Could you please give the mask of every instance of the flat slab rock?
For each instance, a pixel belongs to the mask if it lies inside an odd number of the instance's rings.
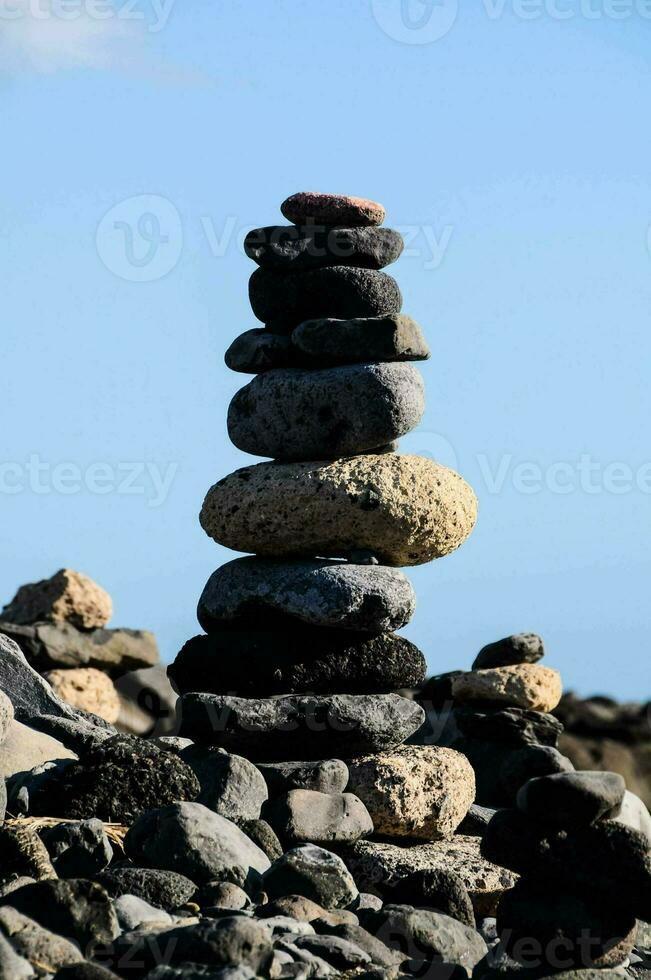
[[[343,319],[400,313],[402,305],[402,296],[398,285],[393,277],[382,271],[341,266],[333,266],[306,272],[282,274],[266,269],[259,268],[252,275],[249,282],[249,298],[254,315],[265,324],[274,326],[272,332],[289,333],[304,320],[330,316]]]
[[[414,319],[403,314],[396,315],[348,319],[321,318],[305,321],[297,326],[291,336],[292,346],[306,356],[317,362],[349,363],[379,361],[398,361],[421,360],[429,358],[430,351],[420,328]]]
[[[385,208],[380,204],[368,199],[354,196],[319,192],[298,192],[285,199],[279,208],[284,216],[294,224],[317,223],[328,225],[375,226],[383,223],[385,216]]]
[[[293,345],[289,336],[273,333],[262,328],[253,328],[237,336],[229,346],[224,356],[226,366],[235,372],[255,374],[278,368],[305,367],[305,356]]]
[[[258,766],[266,782],[270,797],[272,798],[295,789],[302,789],[334,794],[343,793],[347,787],[349,776],[348,768],[345,762],[339,759],[325,759],[312,762],[292,761],[273,763],[262,763]]]
[[[403,436],[418,425],[425,409],[424,386],[420,372],[410,363],[389,363],[348,365],[316,370],[279,369],[260,374],[234,395],[228,410],[228,434],[236,447],[250,454],[288,460],[300,460],[351,455],[375,449]]]
[[[291,622],[333,628],[376,633],[401,629],[410,621],[416,606],[416,594],[410,581],[400,570],[386,567],[318,560],[292,562],[246,557],[226,563],[211,575],[199,599],[197,620],[208,634],[213,627],[220,630],[227,622],[245,618],[250,623],[253,616],[257,628],[275,624],[279,613],[286,617],[285,626]]]
[[[416,731],[424,721],[424,712],[416,703],[394,694],[369,695],[287,696],[274,699],[251,699],[196,693],[183,695],[180,701],[181,734],[196,741],[219,746],[255,761],[273,761],[292,760],[299,745],[301,754],[306,760],[321,759],[333,754],[345,760],[400,744]]]
[[[256,228],[247,233],[243,243],[245,254],[260,266],[279,272],[296,272],[328,266],[343,265],[363,268],[380,269],[397,260],[403,250],[404,242],[400,232],[388,228],[370,227],[332,227],[309,224],[304,226],[290,225],[278,225]]]
[[[12,600],[0,612],[1,619],[20,625],[27,625],[42,621],[58,623],[68,623],[80,629],[92,629],[106,626],[112,615],[112,601],[108,593],[88,577],[71,569],[61,569],[49,579],[21,586]]]
[[[228,629],[194,637],[186,643],[168,669],[168,675],[179,692],[184,694],[200,688],[204,692],[214,694],[236,694],[243,697],[269,697],[281,694],[328,694],[334,690],[342,694],[383,694],[399,689],[416,687],[423,681],[426,671],[425,657],[417,647],[404,638],[388,632],[373,636],[346,631],[315,627],[294,630],[242,631]]]
[[[271,557],[300,556],[345,557],[360,549],[370,552],[383,564],[399,566],[422,564],[455,551],[471,533],[477,514],[477,500],[471,488],[457,473],[422,456],[389,454],[384,456],[366,455],[330,462],[262,463],[237,470],[214,485],[207,493],[200,515],[201,526],[212,539],[225,547]]]
[[[418,870],[445,870],[454,872],[468,889],[477,917],[493,916],[503,893],[513,887],[518,878],[516,874],[483,858],[480,851],[480,837],[456,835],[450,840],[407,846],[361,840],[345,847],[342,854],[347,865],[350,869],[360,890],[381,895],[384,888]]]
[[[92,667],[103,671],[114,677],[132,670],[149,667],[158,663],[159,653],[154,633],[143,630],[119,629],[95,629],[84,632],[67,623],[59,624],[41,622],[28,626],[19,626],[12,623],[0,622],[0,633],[5,633],[18,644],[30,664],[40,672],[58,668]]]

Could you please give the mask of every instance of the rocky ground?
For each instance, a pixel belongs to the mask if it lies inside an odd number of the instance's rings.
[[[584,702],[562,695],[561,675],[543,661],[543,641],[534,634],[512,635],[481,649],[470,666],[425,680],[424,654],[398,633],[415,611],[414,587],[399,568],[441,558],[465,542],[477,518],[475,494],[459,475],[431,461],[396,453],[396,440],[416,425],[423,410],[422,379],[412,363],[429,355],[420,327],[402,313],[398,283],[381,270],[401,254],[401,236],[381,226],[385,210],[374,202],[330,195],[297,194],[282,204],[289,225],[254,229],[244,248],[259,267],[251,279],[251,307],[265,326],[237,337],[226,355],[232,369],[256,375],[231,403],[228,432],[240,449],[273,459],[231,473],[209,489],[200,515],[203,528],[217,542],[251,554],[218,568],[206,583],[196,611],[203,633],[189,639],[164,675],[151,633],[109,628],[112,600],[95,582],[69,569],[20,589],[0,617],[0,980],[47,977],[63,980],[233,980],[340,977],[370,980],[557,977],[561,980],[646,980],[651,962],[651,817],[635,789],[593,746],[604,736],[638,753],[646,738],[646,712],[600,699]]]

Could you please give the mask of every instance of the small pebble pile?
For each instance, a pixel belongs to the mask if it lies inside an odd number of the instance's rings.
[[[562,693],[559,674],[541,665],[543,641],[533,634],[512,636],[481,649],[470,671],[457,671],[426,681],[424,654],[398,633],[415,611],[414,589],[400,568],[447,555],[470,535],[476,515],[475,495],[461,477],[432,461],[397,453],[397,440],[417,424],[423,410],[422,380],[413,362],[429,356],[418,324],[403,314],[397,282],[381,270],[401,254],[401,235],[381,226],[385,211],[372,201],[321,194],[296,194],[281,206],[290,225],[256,229],[246,237],[246,252],[260,266],[251,278],[251,304],[264,326],[237,337],[225,356],[232,369],[256,375],[231,401],[228,430],[237,447],[270,460],[238,470],[209,489],[200,522],[214,540],[246,554],[214,571],[199,600],[198,619],[204,633],[187,642],[168,671],[180,694],[175,732],[146,739],[116,731],[111,719],[86,709],[56,675],[67,670],[100,668],[111,601],[94,583],[68,570],[18,592],[0,624],[0,751],[6,794],[0,798],[0,980],[280,980],[339,977],[366,980],[501,978],[576,980],[646,980],[651,960],[651,825],[647,811],[615,773],[577,772],[556,747],[562,726],[552,714]]]

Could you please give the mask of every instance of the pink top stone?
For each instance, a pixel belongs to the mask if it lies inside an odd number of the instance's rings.
[[[288,197],[282,204],[280,209],[283,215],[294,224],[300,225],[312,223],[320,223],[333,226],[359,226],[380,225],[385,219],[385,208],[377,202],[357,197],[313,192],[299,192]]]

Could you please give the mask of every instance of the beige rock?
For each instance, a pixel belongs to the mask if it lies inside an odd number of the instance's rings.
[[[430,841],[450,837],[466,815],[475,797],[475,780],[473,768],[464,755],[451,749],[434,746],[402,745],[390,752],[372,755],[352,760],[348,763],[350,775],[348,789],[362,800],[370,814],[376,835],[417,839]]]
[[[562,694],[562,683],[560,674],[556,670],[536,664],[519,664],[511,666],[466,672],[452,679],[452,695],[455,700],[491,700],[530,710],[550,712],[558,705]]]
[[[440,869],[452,871],[460,877],[469,892],[476,915],[481,918],[494,915],[502,895],[516,883],[518,875],[484,859],[480,852],[481,838],[456,834],[450,841],[440,841],[408,847],[372,841],[360,840],[346,847],[342,854],[360,890],[380,895],[385,887],[415,871]]]
[[[359,549],[372,551],[382,563],[397,566],[421,564],[455,551],[469,535],[476,521],[477,503],[473,490],[457,473],[424,457],[393,454],[363,455],[338,460],[296,463],[262,463],[237,470],[213,486],[207,494],[200,515],[201,526],[218,543],[235,550],[271,556],[297,555],[339,557]]]
[[[47,762],[64,759],[77,759],[76,755],[55,738],[30,728],[15,720],[11,722],[6,740],[0,747],[0,776],[6,779],[18,773],[26,772]]]
[[[55,669],[43,675],[58,696],[72,706],[94,713],[112,724],[117,720],[120,713],[120,700],[113,682],[108,675],[95,668]]]
[[[112,613],[112,602],[110,596],[98,585],[86,576],[71,569],[61,569],[49,579],[21,586],[13,599],[0,613],[0,617],[10,623],[27,625],[41,621],[61,623],[66,622],[80,629],[92,629],[105,626],[110,620]]]

